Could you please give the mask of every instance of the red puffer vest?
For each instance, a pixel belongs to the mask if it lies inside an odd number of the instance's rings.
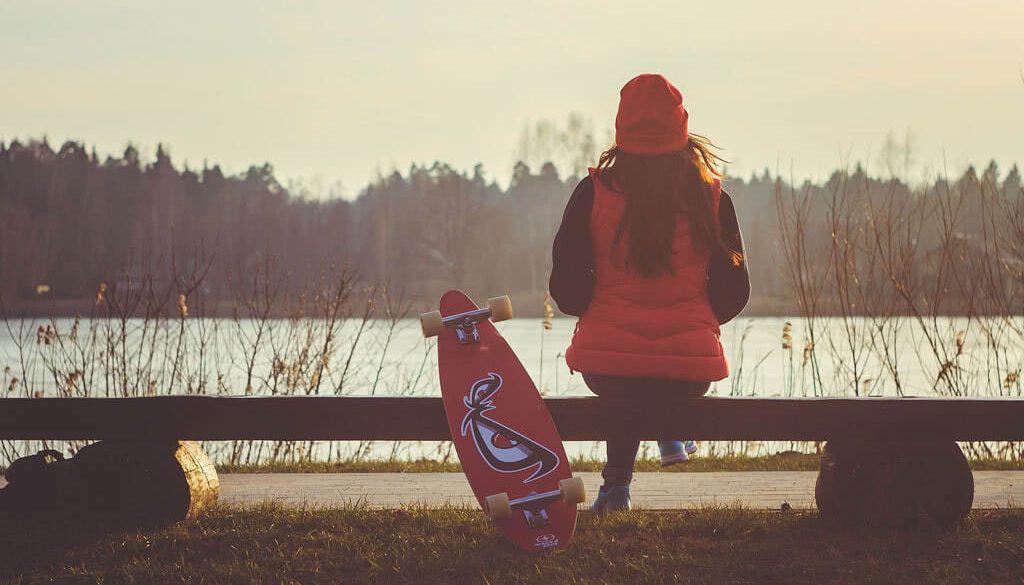
[[[625,266],[626,245],[621,244],[613,251],[615,236],[625,205],[624,196],[603,184],[595,170],[591,168],[590,175],[594,185],[594,203],[591,218],[592,239],[595,258],[595,282],[593,299],[579,321],[565,359],[572,370],[603,375],[697,381],[717,381],[728,376],[728,369],[719,337],[721,332],[708,300],[707,285],[709,253],[696,251],[691,243],[689,226],[683,215],[676,224],[671,274],[645,279]],[[716,218],[720,197],[720,183],[715,181],[713,207]]]

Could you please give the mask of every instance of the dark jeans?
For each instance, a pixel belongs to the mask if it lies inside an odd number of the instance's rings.
[[[641,394],[646,399],[656,399],[660,396],[670,398],[703,396],[709,389],[711,382],[664,380],[665,379],[616,377],[591,374],[583,374],[584,381],[590,390],[597,395],[613,409],[616,402],[626,401]],[[622,438],[608,438],[607,443],[607,462],[602,472],[605,486],[628,485],[631,481],[636,458],[640,443],[640,439]]]

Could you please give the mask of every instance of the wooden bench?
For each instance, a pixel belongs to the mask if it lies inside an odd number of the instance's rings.
[[[818,441],[842,439],[901,441],[1024,441],[1024,399],[860,398],[686,398],[665,402],[649,403],[639,400],[606,408],[596,397],[560,397],[544,399],[565,441],[602,440],[615,433],[633,434],[644,440],[689,438],[699,440],[755,440]],[[287,440],[446,440],[450,437],[440,397],[265,397],[165,396],[141,398],[80,398],[0,399],[0,439],[120,439],[124,440],[183,439],[214,441],[244,439]]]
[[[545,399],[564,441],[589,441],[624,435],[642,439],[828,441],[822,457],[816,493],[817,505],[826,518],[886,525],[905,525],[924,517],[941,526],[953,526],[969,512],[973,498],[973,479],[966,460],[954,441],[1024,441],[1024,399],[862,398],[852,399],[728,398],[708,397],[649,402],[642,400],[612,403],[592,397],[561,397]],[[74,398],[0,399],[0,440],[117,440],[138,443],[187,440],[449,440],[449,432],[440,397],[245,397],[169,396],[141,398]]]

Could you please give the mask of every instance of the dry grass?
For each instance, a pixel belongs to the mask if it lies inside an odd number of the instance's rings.
[[[632,512],[601,518],[582,512],[575,541],[566,551],[539,557],[511,548],[478,511],[461,508],[380,510],[350,508],[316,511],[263,507],[250,510],[220,508],[199,520],[168,528],[98,535],[63,529],[56,534],[39,531],[0,534],[0,547],[6,560],[0,568],[0,581],[14,583],[684,583],[1019,583],[1024,576],[1024,515],[1019,512],[976,512],[954,533],[901,532],[889,533],[837,529],[822,522],[815,513],[763,513],[732,509],[709,509],[677,513]]]
[[[400,459],[394,460],[367,459],[354,461],[334,462],[271,463],[255,465],[222,465],[217,468],[221,473],[406,473],[429,472],[461,472],[461,465],[456,461],[442,461],[430,459]],[[662,468],[658,459],[638,459],[635,470],[642,472],[660,471],[665,472],[735,472],[758,471],[817,471],[820,455],[790,452],[756,457],[734,455],[695,458],[685,463]],[[972,470],[1024,470],[1024,460],[992,459],[975,459],[970,461]],[[600,459],[582,458],[571,461],[572,470],[580,472],[600,472],[605,462]]]

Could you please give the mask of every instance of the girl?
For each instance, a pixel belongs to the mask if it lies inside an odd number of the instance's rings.
[[[702,396],[713,382],[727,377],[728,369],[719,338],[719,326],[737,315],[749,299],[749,278],[733,202],[721,188],[720,159],[707,139],[688,132],[688,114],[682,104],[682,94],[662,75],[646,74],[632,79],[622,88],[616,121],[615,144],[601,155],[598,167],[580,182],[570,198],[553,245],[553,268],[548,288],[562,312],[580,317],[566,359],[570,369],[581,372],[589,389],[606,400],[627,399],[631,395]],[[640,440],[607,440],[607,462],[594,511],[602,512],[630,508],[629,488]],[[686,450],[680,441],[660,442],[663,464],[685,459]]]

